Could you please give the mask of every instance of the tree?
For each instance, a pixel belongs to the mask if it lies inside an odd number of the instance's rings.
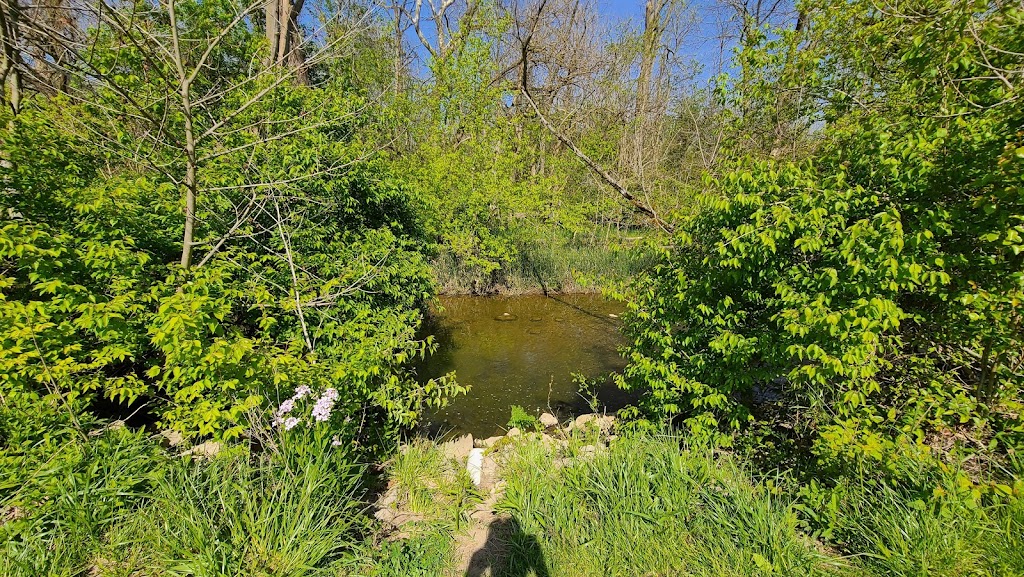
[[[94,18],[80,41],[38,20],[27,24],[31,31],[69,49],[71,59],[46,64],[71,75],[66,92],[35,97],[2,135],[12,165],[2,173],[5,199],[21,218],[4,230],[1,325],[5,327],[2,394],[50,399],[87,399],[98,394],[127,403],[153,396],[162,422],[191,435],[237,436],[244,417],[282,389],[304,384],[316,388],[346,385],[340,404],[353,420],[364,422],[367,411],[381,415],[371,421],[384,427],[415,422],[424,403],[437,401],[457,386],[444,380],[416,384],[405,362],[429,349],[429,342],[416,338],[421,303],[432,293],[417,228],[404,186],[378,158],[378,149],[355,136],[375,104],[348,86],[349,78],[324,78],[318,88],[300,84],[291,70],[265,61],[265,36],[252,17],[263,5],[181,0],[114,6],[98,1],[88,4]],[[312,53],[306,64],[328,69],[347,54],[347,36],[335,33]]]
[[[740,152],[731,169],[715,180],[700,212],[680,226],[673,247],[664,251],[659,265],[636,282],[632,309],[630,363],[620,383],[644,391],[648,416],[682,419],[693,432],[727,441],[753,418],[766,418],[765,397],[783,399],[792,435],[801,435],[827,463],[874,465],[895,452],[925,453],[936,431],[955,429],[981,445],[1013,450],[1020,442],[1022,267],[1018,226],[1024,209],[1018,193],[1024,168],[1020,148],[1019,78],[1022,70],[1019,7],[1003,2],[979,11],[965,4],[926,0],[910,8],[879,10],[871,3],[821,3],[806,6],[810,22],[797,39],[789,28],[742,54],[752,73],[807,92],[820,106],[804,121],[823,120],[820,148],[804,161],[776,161],[761,154]],[[736,98],[756,96],[748,105],[775,105],[765,92],[735,93]]]
[[[277,65],[290,67],[295,73],[299,84],[308,84],[308,74],[299,19],[304,5],[304,0],[265,0],[264,9],[264,25],[269,51],[268,61]]]

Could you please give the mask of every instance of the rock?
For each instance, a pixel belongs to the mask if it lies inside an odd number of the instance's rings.
[[[583,428],[591,421],[598,417],[594,414],[585,414],[577,416],[568,429],[573,430],[578,430]]]
[[[558,439],[553,437],[549,435],[542,435],[540,439],[542,444],[549,450],[554,451],[558,451],[566,446],[568,443],[565,439]]]
[[[480,487],[482,482],[484,458],[484,450],[479,448],[473,448],[469,454],[467,464],[467,470],[473,483],[478,487]]]
[[[460,461],[468,457],[474,446],[474,441],[471,434],[467,434],[445,443],[444,443],[441,448],[443,454],[450,459]]]
[[[380,498],[377,503],[377,506],[382,509],[391,507],[397,500],[398,495],[397,486],[393,486],[383,495]]]
[[[213,441],[207,441],[184,452],[183,455],[204,457],[207,458],[212,458],[219,453],[221,447],[220,443]]]
[[[386,509],[379,509],[374,513],[374,517],[379,521],[383,523],[391,523],[394,519],[397,514],[393,511],[385,508]]]
[[[481,440],[477,441],[477,445],[482,448],[491,448],[505,437],[501,436],[493,436],[486,439]]]
[[[400,528],[404,525],[410,523],[423,521],[425,518],[423,514],[408,512],[397,512],[390,521],[390,524],[397,528]]]
[[[494,320],[501,322],[507,322],[516,321],[518,318],[518,316],[508,313],[502,313],[504,314],[494,317]]]
[[[580,448],[580,456],[584,458],[591,457],[597,452],[597,447],[593,445],[587,445]]]
[[[521,430],[513,426],[506,434],[507,437],[516,437],[520,435],[521,435]]]
[[[496,461],[489,456],[484,456],[481,467],[481,482],[477,485],[483,490],[488,491],[492,489],[498,480],[498,465]]]
[[[588,427],[589,423],[594,423],[598,430],[606,434],[610,432],[613,428],[616,420],[614,416],[608,415],[603,416],[594,414],[585,414],[577,417],[570,426],[568,430],[582,430]]]
[[[544,428],[549,428],[553,427],[558,426],[559,422],[557,418],[549,413],[545,412],[540,415],[539,421]]]
[[[616,319],[614,318],[619,318],[619,315],[610,313],[607,315],[611,318]]]
[[[175,447],[184,442],[184,436],[178,431],[171,429],[167,429],[160,432],[159,434],[165,444],[170,447]]]

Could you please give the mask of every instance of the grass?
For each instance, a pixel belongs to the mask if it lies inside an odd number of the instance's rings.
[[[453,538],[451,532],[439,526],[434,526],[413,536],[398,540],[384,540],[368,543],[359,551],[360,559],[341,574],[362,577],[437,577],[445,574],[453,564],[452,555]]]
[[[227,450],[210,461],[169,455],[146,434],[121,427],[80,436],[40,462],[33,462],[21,484],[2,499],[4,517],[0,523],[0,574],[11,577],[67,576],[112,577],[189,576],[193,577],[338,575],[370,527],[358,495],[362,469],[351,465],[344,455],[302,451],[293,455],[283,447],[253,454],[245,446]]]
[[[1024,575],[1024,503],[1020,499],[984,493],[961,472],[948,471],[930,483],[844,481],[834,490],[843,495],[835,523],[835,540],[838,546],[858,559],[869,574],[900,577],[1015,576]]]
[[[576,431],[564,443],[532,432],[509,440],[496,452],[506,489],[497,509],[508,516],[503,546],[511,553],[504,577],[550,576],[733,576],[806,575],[927,577],[1024,576],[1024,483],[1015,469],[983,483],[959,469],[930,466],[895,477],[845,477],[801,487],[785,475],[757,476],[739,456],[689,445],[674,435],[624,434],[605,447],[599,430]],[[342,453],[281,446],[259,453],[238,446],[209,461],[169,456],[146,435],[121,428],[80,437],[28,468],[20,485],[4,484],[0,573],[6,576],[189,577],[436,576],[451,574],[455,539],[466,526],[467,514],[481,499],[460,463],[448,458],[438,444],[421,439],[390,459],[385,472],[398,509],[419,517],[399,533],[373,522],[361,497],[362,472]]]
[[[552,575],[578,576],[677,575],[754,575],[765,574],[826,575],[839,573],[846,562],[824,553],[799,531],[791,500],[768,486],[752,482],[750,475],[732,458],[717,456],[706,450],[681,450],[677,438],[636,436],[619,439],[608,449],[560,468],[551,466],[558,447],[540,442],[521,443],[506,461],[507,488],[501,509],[513,516],[523,532],[536,538]]]
[[[768,575],[827,575],[919,577],[1024,575],[1024,502],[1020,498],[1021,481],[1013,488],[973,482],[962,471],[933,467],[918,479],[894,479],[844,478],[828,490],[819,488],[813,512],[793,481],[782,475],[763,478],[754,475],[737,456],[685,445],[680,438],[670,436],[626,435],[586,459],[578,446],[594,439],[573,439],[564,447],[527,438],[513,446],[505,459],[506,494],[500,508],[511,515],[523,534],[539,543],[530,554],[544,559],[523,559],[520,566],[537,566],[542,560],[552,574],[567,577],[633,575],[747,576]],[[825,536],[814,540],[808,514],[815,517]],[[554,466],[558,459],[576,456],[563,467]]]
[[[329,566],[358,544],[359,503],[356,496],[360,481],[360,469],[340,464],[328,457],[312,457],[301,466],[291,466],[276,456],[241,453],[219,457],[210,462],[176,460],[164,471],[147,506],[112,537],[127,575],[140,570],[146,575],[182,574],[197,577],[216,577],[233,575],[293,577],[333,573]]]
[[[162,464],[162,457],[154,445],[142,434],[121,427],[100,430],[93,436],[74,435],[40,461],[21,461],[16,486],[13,482],[0,500],[0,543],[0,574],[10,577],[69,576],[84,574],[92,568],[96,557],[105,546],[106,533],[114,526],[130,517],[134,508],[146,500],[153,481],[152,470]]]
[[[412,442],[392,458],[388,470],[389,485],[396,491],[397,498],[395,505],[398,510],[416,514],[433,524],[441,524],[456,530],[462,526],[466,515],[481,499],[463,465],[447,457],[436,443],[421,439]]]

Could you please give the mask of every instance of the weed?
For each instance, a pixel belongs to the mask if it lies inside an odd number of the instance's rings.
[[[541,426],[539,419],[535,416],[529,413],[522,407],[518,405],[511,405],[511,416],[507,426],[510,428],[517,428],[523,431],[532,431],[539,430]]]

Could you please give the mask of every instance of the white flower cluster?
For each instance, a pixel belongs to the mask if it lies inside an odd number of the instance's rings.
[[[311,413],[315,420],[319,422],[327,421],[330,417],[335,403],[339,397],[337,390],[333,388],[327,388],[316,403]]]
[[[295,402],[313,395],[312,390],[306,384],[296,388],[293,397],[282,402],[275,412],[273,422],[274,426],[282,427],[286,430],[291,430],[302,422],[302,419],[289,414],[295,409]],[[311,412],[311,416],[315,422],[323,422],[329,420],[339,396],[338,391],[334,388],[327,388],[316,402]]]

